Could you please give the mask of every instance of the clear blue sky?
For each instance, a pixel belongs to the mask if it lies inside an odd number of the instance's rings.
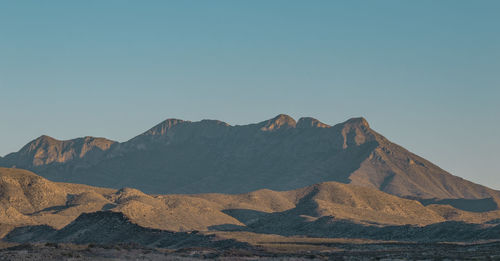
[[[365,116],[373,128],[395,142],[428,159],[456,175],[500,189],[500,35],[500,1],[421,0],[417,1],[154,1],[0,1],[0,156],[14,151],[43,133],[61,139],[90,135],[125,141],[167,118],[174,117],[190,120],[219,119],[232,124],[254,123],[284,112],[294,117],[312,116],[332,125],[354,116]]]

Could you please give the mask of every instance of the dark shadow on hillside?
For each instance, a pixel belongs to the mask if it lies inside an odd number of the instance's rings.
[[[114,208],[118,205],[111,203],[107,203],[109,204],[105,204],[102,208],[101,211],[106,211]]]
[[[369,225],[357,223],[347,220],[338,219],[332,216],[325,216],[315,219],[308,219],[301,215],[297,215],[297,209],[288,210],[283,212],[267,213],[253,210],[241,209],[224,210],[226,214],[230,215],[246,225],[242,226],[231,224],[218,225],[209,227],[209,230],[216,231],[246,231],[264,234],[275,234],[285,236],[300,236],[334,238],[350,238],[384,240],[408,241],[423,242],[455,242],[485,240],[496,240],[500,239],[500,225],[493,225],[487,226],[462,222],[450,221],[428,225],[423,227],[410,225],[392,226]]]
[[[46,225],[28,226],[15,228],[2,239],[7,242],[24,243],[44,242],[59,243],[87,244],[91,243],[96,244],[134,243],[139,245],[164,248],[171,248],[204,247],[218,249],[230,249],[234,248],[247,249],[253,249],[249,244],[231,239],[218,239],[213,235],[205,235],[195,232],[176,232],[143,227],[131,222],[126,216],[121,213],[105,211],[107,212],[82,213],[78,218],[63,228],[58,230]]]
[[[458,209],[466,211],[475,212],[486,212],[496,210],[498,210],[498,206],[496,202],[495,202],[493,198],[485,198],[483,199],[415,199],[420,202],[425,206],[433,204],[446,205],[450,205]]]
[[[69,202],[77,195],[69,194],[66,197],[66,203],[65,205],[61,205],[48,207],[38,211],[32,213],[29,215],[35,215],[43,212],[47,212],[52,211],[55,213],[65,210],[73,206],[74,205],[69,204]]]
[[[44,209],[31,213],[30,215],[34,215],[44,212],[52,211],[57,212],[64,210],[68,208],[68,206],[64,205],[62,206],[56,206],[48,207]]]
[[[272,215],[269,213],[247,209],[229,209],[225,210],[222,210],[222,212],[236,219],[242,223],[246,225],[249,225],[257,221],[270,215]]]

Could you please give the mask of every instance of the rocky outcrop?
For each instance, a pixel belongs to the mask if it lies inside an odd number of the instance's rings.
[[[94,163],[104,156],[104,152],[110,149],[116,142],[102,138],[89,137],[79,138],[71,140],[61,141],[45,135],[43,135],[24,146],[19,152],[9,154],[2,159],[0,161],[3,166],[12,167],[17,167],[29,169],[46,166],[54,164],[66,164],[64,163],[74,164],[75,161],[84,160],[90,163]]]

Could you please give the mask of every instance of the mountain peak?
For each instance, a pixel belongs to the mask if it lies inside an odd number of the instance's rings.
[[[310,117],[303,117],[299,119],[296,126],[298,128],[327,128],[331,127],[331,126],[321,122],[318,120],[314,118]]]
[[[267,131],[272,131],[283,128],[285,129],[292,128],[296,127],[296,122],[291,116],[284,114],[280,114],[275,117],[267,121],[260,123],[263,125],[260,130]]]
[[[178,124],[185,123],[186,121],[178,119],[172,118],[170,118],[158,124],[144,133],[143,135],[152,135],[150,136],[162,135],[166,134],[167,131]]]
[[[359,127],[366,128],[366,129],[370,128],[368,121],[365,118],[361,117],[355,117],[349,119],[343,123],[341,124],[344,125],[349,125],[353,127]]]
[[[61,143],[61,141],[46,135],[41,135],[41,136],[31,141],[19,150],[21,151],[19,152],[28,153],[31,151],[35,150],[42,146],[48,147],[49,146],[53,146],[59,143]]]
[[[225,127],[232,126],[227,123],[223,121],[210,119],[204,119],[200,121],[197,123],[204,125],[216,125],[227,126]]]
[[[60,141],[56,139],[47,135],[41,135],[41,136],[32,141],[32,142],[36,142],[45,141],[49,142]]]

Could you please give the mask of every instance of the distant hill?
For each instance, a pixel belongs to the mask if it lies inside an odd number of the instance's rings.
[[[121,213],[107,212],[84,213],[75,220],[63,228],[59,230],[54,229],[48,226],[28,226],[16,228],[7,235],[4,239],[5,241],[22,243],[27,242],[44,242],[63,243],[86,244],[92,243],[97,244],[108,244],[131,243],[139,244],[143,246],[178,249],[192,247],[207,247],[219,249],[238,248],[244,248],[251,249],[251,245],[228,239],[219,240],[212,235],[204,235],[196,233],[178,232],[173,232],[142,227],[133,223]]]
[[[172,233],[198,230],[203,231],[246,231],[258,233],[323,237],[342,237],[392,240],[447,241],[463,241],[485,239],[500,239],[499,230],[500,210],[481,212],[468,212],[446,205],[422,205],[419,201],[401,198],[375,189],[334,182],[327,182],[289,191],[260,190],[243,194],[149,195],[135,189],[125,188],[119,190],[100,188],[83,185],[51,182],[26,170],[0,168],[0,237],[7,235],[5,240],[16,242],[50,242],[97,243],[101,244],[123,242],[159,247],[184,247],[175,242],[187,242],[186,245],[219,246],[234,246],[236,242],[213,242],[214,238],[188,233]]]
[[[18,227],[7,234],[3,239],[4,241],[22,243],[31,242],[45,242],[64,243],[87,244],[91,243],[104,244],[133,243],[144,246],[179,249],[189,247],[207,247],[220,249],[241,248],[251,249],[251,245],[230,239],[219,239],[213,235],[205,235],[195,232],[175,232],[145,228],[133,223],[121,213],[107,212],[83,213],[73,222],[59,230],[43,225]],[[318,237],[347,238],[357,238],[421,242],[474,242],[480,240],[500,240],[500,224],[488,226],[451,221],[433,224],[421,227],[413,226],[386,226],[382,227],[371,225],[365,225],[345,220],[336,220],[331,217],[324,217],[314,221],[296,220],[290,223],[282,217],[275,217],[257,222],[242,230],[266,234],[277,234],[287,236],[300,235]]]
[[[333,127],[312,118],[302,118],[297,121],[286,115],[279,115],[274,118],[259,123],[240,126],[231,126],[221,121],[205,120],[197,122],[169,119],[126,142],[119,143],[104,139],[89,137],[66,141],[60,141],[44,136],[32,141],[18,152],[9,154],[0,160],[0,166],[29,169],[53,181],[69,182],[116,188],[133,187],[149,193],[163,194],[168,193],[243,193],[265,188],[275,190],[291,190],[323,182],[332,181],[377,189],[397,196],[438,201],[444,199],[486,199],[494,205],[498,203],[499,192],[452,175],[426,160],[393,143],[372,129],[364,118],[354,118]]]
[[[242,194],[149,195],[133,188],[125,188],[118,190],[93,187],[85,185],[52,182],[29,171],[17,169],[0,168],[0,231],[4,234],[16,227],[30,225],[46,225],[58,229],[63,228],[83,213],[102,211],[110,211],[122,213],[133,222],[143,227],[173,231],[212,230],[225,230],[232,227],[240,229],[245,227],[254,228],[255,224],[264,223],[267,219],[279,217],[282,225],[297,224],[301,225],[310,223],[324,217],[333,217],[337,220],[345,220],[366,225],[425,225],[448,221],[460,221],[474,223],[483,223],[500,218],[500,210],[481,212],[472,212],[460,210],[449,205],[440,205],[432,204],[425,206],[415,200],[401,198],[375,189],[334,182],[327,182],[289,191],[260,190]]]

